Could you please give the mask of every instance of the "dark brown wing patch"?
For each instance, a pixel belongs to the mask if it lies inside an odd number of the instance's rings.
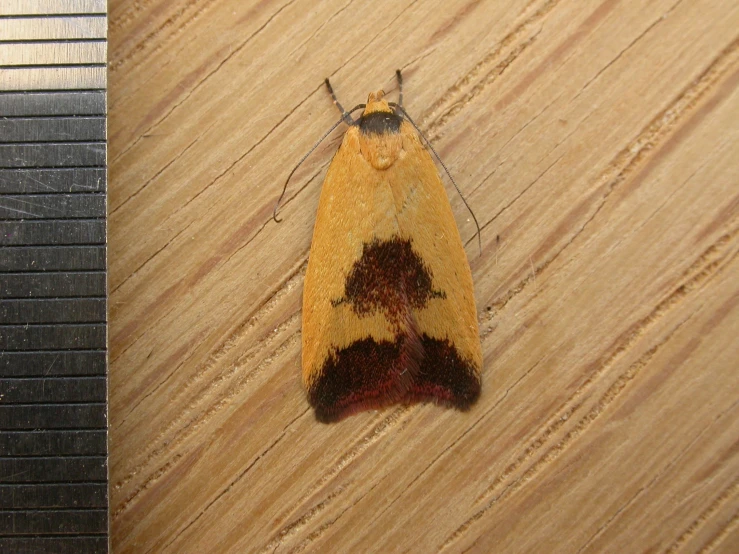
[[[315,409],[317,419],[325,422],[336,421],[357,411],[382,407],[399,402],[431,401],[464,410],[476,401],[480,393],[480,381],[473,364],[462,357],[451,342],[430,337],[425,334],[419,337],[412,311],[423,309],[431,298],[445,298],[444,292],[433,290],[433,275],[421,258],[414,252],[410,241],[395,237],[385,241],[375,240],[364,244],[362,256],[353,266],[346,280],[345,297],[334,302],[334,306],[348,302],[358,317],[369,316],[380,310],[396,329],[395,341],[377,341],[372,338],[361,339],[342,349],[332,352],[322,366],[320,376],[309,389],[309,400]]]
[[[420,364],[420,369],[404,399],[408,402],[429,401],[463,410],[469,409],[479,397],[481,389],[480,380],[473,365],[461,357],[453,344],[446,340],[441,340],[429,337],[424,334],[421,339],[421,344],[424,354]]]
[[[430,269],[424,264],[422,259],[414,252],[410,241],[394,237],[390,240],[382,241],[376,239],[369,243],[364,243],[362,256],[353,266],[346,280],[345,295],[339,302],[349,302],[357,316],[369,315],[380,309],[391,322],[395,323],[404,318],[409,308],[420,309],[424,307],[430,298],[445,298],[444,292],[432,290],[432,277]]]
[[[322,367],[321,375],[309,390],[309,401],[314,406],[317,419],[323,422],[335,421],[362,410],[382,407],[402,400],[406,390],[411,386],[413,373],[417,373],[419,368],[418,361],[423,355],[418,338],[414,336],[400,336],[394,341],[376,341],[371,338],[359,340],[347,347],[331,354]]]
[[[400,402],[407,403],[429,401],[466,411],[478,399],[480,392],[480,382],[473,366],[461,358],[449,341],[434,339],[424,335],[419,342],[415,336],[399,336],[394,342],[363,339],[331,355],[322,368],[321,376],[309,390],[309,399],[319,421],[334,422],[359,411],[380,408]]]

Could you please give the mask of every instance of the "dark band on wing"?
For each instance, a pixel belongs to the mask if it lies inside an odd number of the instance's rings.
[[[320,375],[309,389],[309,400],[320,422],[333,422],[362,410],[379,408],[400,402],[408,403],[428,401],[462,410],[468,409],[480,395],[480,380],[473,364],[463,358],[449,341],[431,338],[424,334],[417,343],[408,348],[414,341],[414,337],[400,336],[394,341],[376,341],[370,338],[357,341],[345,348],[331,354],[321,369]]]
[[[364,243],[362,256],[354,264],[346,280],[344,298],[334,304],[349,302],[357,316],[369,315],[379,310],[393,323],[397,323],[409,309],[423,309],[431,298],[445,298],[444,292],[432,290],[432,274],[430,269],[413,249],[410,241],[396,236],[389,240],[380,241],[376,239],[369,243]]]

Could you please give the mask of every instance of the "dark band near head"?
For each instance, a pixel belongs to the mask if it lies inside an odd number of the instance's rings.
[[[362,133],[367,134],[399,133],[402,119],[399,115],[391,112],[382,111],[378,111],[363,116],[359,119],[358,124]]]

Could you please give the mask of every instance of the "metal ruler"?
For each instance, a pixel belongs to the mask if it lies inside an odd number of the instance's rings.
[[[107,17],[105,0],[0,0],[0,552],[106,553],[108,549],[106,245],[106,55]]]

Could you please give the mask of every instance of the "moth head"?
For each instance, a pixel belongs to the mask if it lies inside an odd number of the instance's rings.
[[[396,134],[400,132],[400,126],[403,118],[389,104],[384,98],[385,94],[383,90],[379,90],[369,94],[366,106],[361,116],[357,122],[359,128],[363,135],[375,135]]]

